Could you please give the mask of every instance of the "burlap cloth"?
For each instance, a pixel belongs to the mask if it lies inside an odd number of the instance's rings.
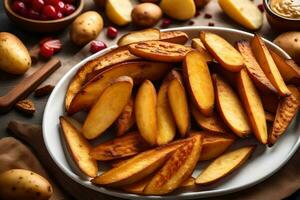
[[[55,164],[48,153],[43,143],[41,125],[29,124],[25,124],[21,122],[13,121],[7,126],[10,131],[17,139],[10,137],[4,138],[0,140],[0,173],[8,169],[17,168],[29,169],[42,175],[50,181],[54,188],[54,194],[51,200],[76,199],[83,200],[116,199],[96,192],[92,190],[85,188],[68,178]],[[300,188],[300,174],[298,168],[300,165],[300,152],[298,151],[287,164],[274,175],[265,181],[251,188],[232,194],[220,197],[209,199],[224,199],[263,200],[268,199],[275,200],[287,197]],[[225,15],[221,11],[216,0],[212,0],[205,9],[200,11],[200,16],[192,20],[194,25],[208,25],[209,22],[213,22],[215,26],[235,28],[244,30],[243,28],[235,24]],[[56,84],[65,73],[69,70],[77,63],[86,57],[90,55],[89,50],[89,44],[75,55],[71,57],[61,57],[63,66],[42,84]],[[271,29],[265,19],[264,26],[259,32],[265,37],[269,39],[273,39],[277,33]],[[104,40],[109,45],[114,44],[116,40],[111,40],[107,39],[104,32],[100,34],[99,39]],[[92,2],[89,0],[86,1],[85,9],[94,9]],[[184,22],[182,23],[174,23],[171,27],[188,25],[191,22]],[[121,33],[124,33],[135,28],[131,26],[121,29]],[[204,17],[205,13],[212,15],[212,18],[208,19]],[[262,3],[257,0],[254,2],[257,4]],[[66,33],[64,33],[64,40],[66,40]]]

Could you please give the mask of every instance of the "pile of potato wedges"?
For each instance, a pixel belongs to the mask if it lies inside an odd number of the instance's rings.
[[[245,146],[231,151],[227,150],[232,144],[246,137],[253,137],[262,145],[272,146],[285,131],[298,111],[300,103],[300,69],[292,60],[285,60],[281,55],[267,47],[264,41],[258,34],[249,41],[237,41],[234,46],[217,34],[201,31],[198,38],[192,38],[191,46],[185,45],[190,38],[182,31],[161,32],[156,29],[148,29],[137,32],[130,33],[122,37],[118,43],[119,47],[87,63],[80,68],[71,81],[66,93],[65,104],[67,115],[60,118],[62,133],[69,153],[82,173],[91,178],[92,183],[100,186],[117,188],[127,192],[145,195],[164,195],[182,187],[191,187],[197,184],[204,185],[215,183],[242,165],[251,155],[256,146]],[[191,176],[198,162],[211,160],[211,162],[195,179]],[[92,145],[90,140],[101,137],[102,134],[112,134],[115,138],[97,145]],[[98,161],[111,163],[111,169],[99,175]],[[88,113],[82,125],[70,116],[79,112]]]

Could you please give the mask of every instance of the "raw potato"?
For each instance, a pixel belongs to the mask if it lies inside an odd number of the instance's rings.
[[[256,30],[260,28],[262,26],[263,22],[263,16],[261,12],[253,2],[249,0],[220,0],[218,1],[220,6],[223,10],[230,18],[246,28],[252,30]]]
[[[11,169],[0,174],[0,198],[3,200],[41,200],[49,200],[53,193],[52,185],[51,187],[50,183],[46,179],[39,175],[31,171],[23,169]]]
[[[228,83],[225,82],[219,75],[215,74],[214,73],[213,80],[214,80],[215,92],[219,112],[224,121],[227,125],[234,133],[240,137],[245,137],[250,134],[251,130],[247,115],[238,96]]]
[[[221,65],[223,67],[227,70],[233,72],[238,72],[244,67],[244,63],[243,58],[239,52],[229,43],[224,39],[218,35],[213,33],[200,31],[200,38],[206,48],[211,54]]]
[[[184,45],[188,40],[189,39],[188,35],[184,32],[180,31],[167,31],[165,32],[161,32],[161,38],[160,40],[162,41],[171,43],[180,44]]]
[[[125,107],[131,96],[133,85],[133,81],[131,77],[125,76],[121,76],[115,80],[112,84],[105,89],[89,112],[86,118],[82,128],[82,132],[85,138],[90,139],[94,139],[100,135],[111,126],[122,112]]]
[[[0,32],[0,70],[2,70],[12,74],[24,74],[31,66],[31,59],[28,51],[24,44],[23,44],[21,40],[14,35],[10,33],[4,32]]]
[[[81,134],[81,128],[78,124],[73,122],[73,120],[70,120],[65,117],[60,117],[60,124],[62,131],[62,132],[68,151],[73,159],[74,162],[82,172],[86,175],[90,177],[94,177],[97,175],[98,171],[98,164],[95,159],[94,159],[89,155],[90,151],[92,148],[90,144],[88,142]]]
[[[161,8],[164,14],[168,15],[168,16],[178,20],[187,20],[193,18],[196,12],[196,7],[194,1],[195,0],[183,0],[185,1],[179,0],[161,0],[160,5]]]
[[[70,38],[73,43],[79,46],[83,46],[89,42],[97,38],[97,37],[102,30],[103,28],[103,20],[101,16],[101,15],[94,11],[89,11],[82,14],[75,19],[71,26],[70,31]]]
[[[112,22],[120,26],[122,26],[126,25],[132,21],[131,17],[131,13],[133,8],[133,6],[130,0],[121,0],[123,1],[117,0],[107,0],[106,4],[106,8],[105,10],[108,17]]]
[[[205,58],[206,62],[212,62],[213,60],[212,56],[209,54],[204,45],[199,38],[195,38],[193,39],[192,40],[192,45],[191,43],[192,48],[193,48],[200,52]]]
[[[287,96],[291,94],[283,80],[283,79],[270,53],[261,37],[257,35],[255,35],[251,42],[251,46],[254,54],[257,60],[265,74],[270,81],[277,90],[280,96]]]
[[[280,47],[290,55],[295,61],[299,66],[300,64],[300,32],[294,31],[290,31],[292,32],[287,32],[283,33],[276,38],[275,37],[274,43]]]
[[[139,42],[147,41],[152,40],[159,40],[160,38],[160,31],[157,29],[152,28],[150,29],[146,29],[141,31],[131,32],[122,36],[117,42],[119,46],[123,46],[134,43]]]
[[[160,7],[153,3],[143,3],[136,5],[132,11],[131,15],[133,23],[139,26],[146,27],[151,27],[155,25],[161,19],[162,15],[162,11]]]
[[[131,97],[124,109],[118,118],[115,123],[116,128],[116,132],[117,136],[121,136],[125,134],[135,123],[134,108],[134,99],[131,95]]]
[[[230,152],[222,155],[215,160],[205,169],[200,174],[196,179],[196,184],[205,185],[214,183],[224,177],[231,173],[242,165],[248,159],[255,149],[255,146],[248,146]]]

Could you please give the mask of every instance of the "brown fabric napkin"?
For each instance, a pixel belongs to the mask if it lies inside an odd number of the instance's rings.
[[[41,126],[37,125],[27,124],[16,121],[9,122],[8,128],[14,135],[32,147],[35,153],[47,170],[48,174],[56,181],[53,183],[55,194],[51,200],[61,200],[67,198],[63,196],[55,184],[58,184],[74,198],[80,200],[93,200],[105,198],[106,199],[118,199],[94,191],[83,187],[66,176],[54,163],[47,151],[43,142]],[[229,200],[236,200],[240,199],[245,200],[264,200],[266,199],[279,200],[287,197],[300,188],[300,175],[298,167],[300,164],[300,149],[287,164],[274,175],[265,181],[251,188],[235,193],[220,197],[210,198],[208,199]],[[0,141],[0,163],[4,163],[4,166],[0,165],[0,172],[12,168],[21,168],[30,169],[45,176],[46,174],[36,158],[29,149],[18,141],[12,138],[5,138]]]

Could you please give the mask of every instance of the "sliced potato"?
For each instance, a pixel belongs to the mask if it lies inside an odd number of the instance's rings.
[[[115,0],[107,0],[105,10],[108,17],[112,22],[120,26],[122,26],[126,25],[132,21],[131,17],[131,13],[133,9],[133,6],[130,0],[121,0],[123,1]]]
[[[204,45],[200,39],[199,38],[195,38],[193,39],[192,40],[192,45],[191,43],[192,48],[196,49],[197,51],[201,52],[201,53],[205,58],[206,62],[212,62],[213,60],[212,56],[209,53],[206,49]]]
[[[116,128],[116,132],[117,136],[121,136],[125,134],[135,123],[134,108],[134,99],[132,95],[130,99],[128,102],[122,112],[118,118],[115,123]]]
[[[179,31],[167,31],[165,32],[161,32],[161,33],[160,37],[161,36],[160,40],[166,42],[178,44],[182,44],[183,45],[187,42],[189,38],[187,34],[185,32]]]
[[[81,134],[77,128],[75,128],[71,122],[64,117],[60,117],[60,125],[62,129],[63,136],[65,140],[67,148],[74,162],[81,171],[82,172],[86,175],[90,177],[94,177],[97,176],[98,172],[98,165],[97,161],[90,156],[89,153],[92,147],[91,146],[88,142]]]
[[[179,62],[183,60],[185,56],[191,49],[191,48],[178,44],[160,41],[144,41],[146,42],[141,42],[129,45],[129,49],[131,53],[137,56],[147,59],[156,61],[169,62]]]
[[[214,92],[213,85],[211,77],[205,58],[201,52],[191,51],[186,56],[184,60],[184,65],[183,69],[184,75],[188,88],[189,93],[194,103],[198,108],[204,115],[208,116],[212,115],[214,107]]]
[[[240,137],[244,137],[250,134],[251,130],[248,118],[246,113],[238,96],[230,86],[230,85],[223,80],[219,75],[215,74],[214,73],[213,79],[214,81],[215,91],[217,102],[219,112],[224,121],[227,125],[234,133]]]
[[[135,110],[136,122],[141,135],[148,143],[152,145],[156,144],[157,133],[158,129],[157,120],[157,96],[155,88],[153,84],[149,80],[145,80],[138,90],[135,101]]]
[[[236,72],[240,71],[244,66],[244,62],[242,57],[238,51],[229,43],[224,39],[218,35],[210,32],[205,32],[201,31],[200,34],[200,38],[201,40],[204,44],[206,48],[216,60],[220,63],[222,67],[229,71]]]
[[[270,53],[264,42],[260,36],[256,35],[255,35],[251,42],[251,46],[254,54],[257,60],[265,74],[270,81],[277,90],[281,97],[282,96],[287,96],[291,94],[284,82],[282,77]]]
[[[187,20],[193,17],[195,17],[194,16],[196,12],[196,7],[194,1],[195,0],[183,0],[185,1],[179,0],[161,0],[160,4],[161,10],[162,8],[163,13],[175,19],[180,20]]]
[[[132,32],[129,33],[124,35],[119,39],[117,43],[119,46],[123,46],[134,43],[139,42],[147,41],[152,40],[160,40],[160,31],[157,29],[152,28],[150,29],[145,29],[140,31]]]
[[[91,109],[86,118],[82,128],[82,132],[85,138],[90,139],[94,139],[100,135],[111,126],[122,112],[130,98],[133,86],[133,81],[131,77],[126,76],[122,76],[117,78],[112,85],[108,86],[103,92],[95,104]]]

